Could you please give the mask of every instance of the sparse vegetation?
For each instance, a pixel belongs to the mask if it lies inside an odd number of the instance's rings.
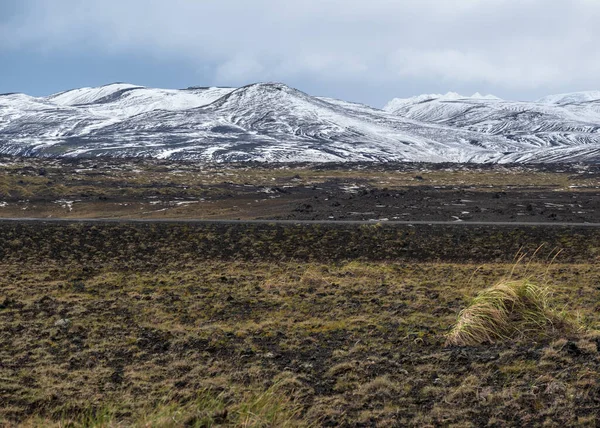
[[[513,340],[467,347],[445,346],[446,335],[473,294],[503,279],[512,268],[511,264],[430,263],[398,261],[306,262],[226,261],[219,258],[160,262],[155,266],[116,256],[93,263],[74,259],[2,260],[0,311],[0,419],[8,426],[26,422],[32,426],[53,425],[142,426],[186,425],[264,426],[385,425],[540,424],[551,421],[566,425],[595,423],[600,370],[600,352],[598,288],[600,274],[595,264],[532,264],[526,272],[518,267],[513,274],[515,280],[545,275],[559,309],[567,304],[579,311],[588,332],[561,330],[551,336],[514,335]]]
[[[174,401],[141,408],[133,417],[125,417],[123,413],[123,403],[118,403],[97,408],[92,408],[71,414],[67,412],[62,416],[58,415],[53,418],[36,417],[24,420],[20,425],[26,427],[94,427],[98,428],[127,426],[144,427],[166,427],[170,426],[203,427],[218,426],[261,427],[292,427],[307,426],[299,419],[302,408],[276,383],[265,391],[259,392],[249,392],[243,397],[233,397],[231,393],[214,391],[209,388],[198,392],[196,397],[185,403]]]

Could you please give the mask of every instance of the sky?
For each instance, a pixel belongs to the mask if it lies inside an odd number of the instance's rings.
[[[73,88],[120,82],[163,88],[183,88],[191,86],[238,86],[258,82],[280,81],[313,95],[328,96],[380,107],[392,98],[453,91],[466,95],[478,92],[515,100],[533,100],[548,94],[600,89],[600,1],[596,0],[0,0],[0,93],[19,92],[41,96]]]

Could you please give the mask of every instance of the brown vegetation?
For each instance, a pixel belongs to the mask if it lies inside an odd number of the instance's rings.
[[[36,223],[0,221],[0,426],[60,427],[269,426],[598,426],[600,402],[600,230],[586,227],[482,227],[374,224],[365,226],[317,225],[150,223]],[[0,216],[149,217],[157,216],[194,217],[324,216],[371,204],[380,213],[407,207],[419,215],[442,215],[463,210],[471,194],[505,214],[597,219],[598,170],[591,167],[470,167],[417,165],[256,167],[247,165],[212,166],[144,160],[110,162],[102,160],[11,160],[0,161]],[[543,242],[565,250],[554,264],[513,265],[512,258],[519,250],[536,250]],[[539,200],[527,208],[528,186],[539,190]],[[358,183],[358,189],[339,190]]]
[[[592,426],[597,423],[600,365],[600,338],[592,332],[599,327],[598,287],[600,275],[594,264],[554,265],[547,271],[547,282],[553,285],[555,304],[578,308],[589,333],[565,332],[558,336],[535,339],[518,335],[512,341],[473,347],[444,347],[445,336],[473,294],[504,277],[511,268],[509,264],[488,264],[480,266],[465,264],[386,262],[313,263],[293,261],[277,264],[254,261],[237,262],[213,260],[124,269],[117,259],[90,270],[76,261],[5,262],[2,266],[0,314],[0,418],[6,424],[24,423],[35,426],[73,422],[77,425],[115,426],[119,425],[158,426],[165,425],[292,426],[487,425],[563,424]],[[546,273],[546,265],[530,266],[528,276]]]

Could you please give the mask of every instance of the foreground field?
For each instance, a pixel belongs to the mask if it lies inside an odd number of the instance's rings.
[[[600,228],[593,224],[566,225],[561,222],[600,223],[600,168],[589,166],[538,166],[534,167],[397,165],[295,165],[280,167],[197,165],[156,161],[51,160],[4,158],[0,163],[0,426],[178,427],[183,426],[299,427],[308,426],[600,426]],[[460,314],[479,292],[506,278],[525,279],[552,292],[540,313],[553,315],[522,327],[511,311],[506,321],[513,337],[473,346],[447,346],[474,337],[463,330],[447,343],[447,337]],[[380,220],[369,224],[293,223],[97,221],[23,221],[22,217],[144,219],[252,218]],[[535,257],[515,264],[515,255],[538,250]],[[518,222],[531,224],[469,224],[469,220]],[[479,296],[480,307],[492,312],[497,308]],[[473,305],[461,318],[479,319]],[[431,220],[461,220],[451,224],[427,224]],[[570,329],[562,329],[559,321],[569,319]],[[384,220],[410,220],[397,225]]]
[[[551,286],[556,304],[577,312],[588,330],[568,337],[527,336],[499,344],[464,348],[444,346],[445,336],[461,309],[478,292],[511,273],[512,264],[464,264],[398,262],[282,263],[211,261],[124,270],[118,260],[89,268],[74,261],[59,264],[48,260],[42,263],[5,262],[1,267],[0,336],[0,421],[8,425],[44,426],[65,424],[107,426],[210,426],[214,424],[245,426],[368,426],[501,425],[596,426],[600,404],[600,337],[593,332],[600,327],[600,273],[594,264],[566,264],[518,266],[512,277],[528,276]]]

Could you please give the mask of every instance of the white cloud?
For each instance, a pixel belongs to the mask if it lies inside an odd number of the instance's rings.
[[[557,68],[541,62],[530,68],[518,61],[508,63],[500,58],[487,57],[480,54],[449,49],[450,50],[399,50],[390,56],[390,66],[397,71],[398,76],[411,78],[416,77],[435,79],[443,79],[450,83],[486,82],[491,84],[512,86],[520,89],[530,87],[542,87],[553,83],[561,78],[561,71]]]
[[[0,49],[38,49],[58,51],[94,48],[99,53],[141,52],[156,56],[175,55],[204,67],[209,63],[216,83],[248,83],[254,80],[273,80],[302,79],[348,82],[348,86],[367,80],[376,81],[408,91],[413,81],[421,84],[447,82],[448,87],[461,86],[487,92],[486,86],[511,91],[526,91],[530,88],[565,89],[586,85],[600,87],[600,61],[595,53],[600,42],[600,2],[593,0],[255,0],[114,0],[91,1],[70,0],[22,0],[20,13],[0,24]]]
[[[218,80],[228,84],[237,85],[242,85],[253,80],[261,80],[261,78],[265,73],[265,69],[263,65],[254,58],[245,56],[237,56],[229,60],[228,60],[218,66],[216,70],[216,76]]]

